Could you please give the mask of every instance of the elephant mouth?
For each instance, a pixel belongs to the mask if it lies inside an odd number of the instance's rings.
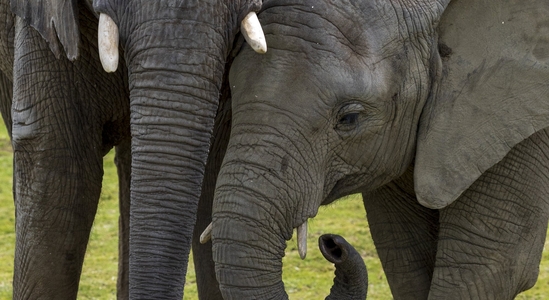
[[[353,193],[356,192],[357,188],[349,186],[348,184],[349,180],[353,177],[349,176],[344,176],[344,177],[338,180],[337,181],[332,188],[326,197],[321,203],[321,205],[326,205],[330,204],[340,198]]]
[[[390,181],[390,180],[385,181],[384,178],[379,178],[367,179],[368,174],[349,174],[343,176],[334,184],[330,191],[325,198],[321,203],[321,205],[326,205],[330,204],[338,199],[352,194],[372,191],[372,190],[377,188]]]

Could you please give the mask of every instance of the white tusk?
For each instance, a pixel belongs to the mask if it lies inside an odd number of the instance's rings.
[[[267,46],[264,34],[261,25],[255,12],[251,12],[241,21],[241,31],[245,38],[247,42],[255,52],[263,54],[267,52]]]
[[[105,71],[109,73],[116,71],[118,66],[119,56],[118,46],[119,42],[119,32],[117,26],[114,22],[111,17],[105,14],[101,13],[99,18],[98,33],[98,44],[100,60],[103,67]]]
[[[213,223],[210,223],[204,231],[200,236],[200,243],[203,244],[207,243],[211,238],[212,226]]]
[[[301,259],[305,259],[307,252],[307,221],[304,222],[304,223],[297,228],[297,238],[298,252],[300,256]]]

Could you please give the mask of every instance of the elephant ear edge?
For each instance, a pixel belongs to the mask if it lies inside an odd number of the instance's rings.
[[[418,201],[424,206],[435,209],[444,208],[455,200],[488,169],[502,160],[513,147],[537,131],[549,126],[549,37],[544,33],[549,32],[549,23],[545,20],[549,12],[549,3],[544,0],[527,1],[511,0],[502,5],[499,0],[478,1],[474,0],[454,0],[449,4],[439,24],[439,47],[442,58],[442,69],[440,79],[427,102],[420,120],[414,174],[415,188]]]
[[[28,24],[37,30],[47,42],[54,55],[59,59],[62,53],[59,43],[63,46],[66,55],[69,60],[73,61],[77,59],[79,54],[79,46],[80,40],[77,5],[76,0],[54,0],[50,1],[44,0],[11,0],[10,3],[12,12],[21,18]]]

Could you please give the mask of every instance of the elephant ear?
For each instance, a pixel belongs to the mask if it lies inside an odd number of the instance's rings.
[[[441,209],[456,200],[481,174],[504,158],[510,149],[537,131],[549,126],[549,20],[549,0],[524,0],[453,0],[446,9],[439,23],[439,50],[442,60],[441,75],[426,104],[420,120],[414,177],[416,193],[420,203],[428,208]]]
[[[80,39],[78,24],[78,19],[77,4],[76,0],[11,0],[11,8],[14,14],[20,17],[28,24],[35,28],[48,43],[51,50],[59,60],[62,53],[59,43],[63,46],[67,58],[73,61],[78,57],[78,50]]]

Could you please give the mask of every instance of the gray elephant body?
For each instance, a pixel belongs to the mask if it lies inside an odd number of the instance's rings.
[[[394,295],[395,299],[461,299],[465,298],[510,299],[535,283],[549,216],[549,160],[547,156],[549,117],[549,72],[545,18],[549,5],[543,1],[521,2],[456,0],[452,1],[313,1],[273,0],[264,2],[260,17],[270,49],[263,57],[243,48],[233,63],[230,76],[233,106],[231,137],[218,180],[213,210],[213,246],[217,277],[223,294],[227,299],[244,298],[279,299],[286,298],[281,279],[281,256],[293,229],[315,216],[318,207],[351,193],[362,192],[373,237]]]
[[[100,193],[102,172],[102,156],[116,145],[116,161],[119,177],[120,198],[118,298],[128,298],[128,275],[130,154],[129,113],[126,70],[123,66],[116,74],[105,74],[98,63],[97,53],[93,53],[97,33],[93,31],[98,22],[89,11],[81,9],[81,22],[89,25],[81,31],[82,41],[81,59],[73,63],[62,57],[56,59],[47,44],[34,29],[28,28],[20,21],[16,30],[16,16],[11,13],[9,1],[1,1],[0,14],[4,20],[0,26],[0,46],[2,57],[0,64],[0,111],[14,145],[14,193],[17,221],[16,227],[17,239],[14,279],[14,299],[32,298],[36,295],[65,298],[76,294],[83,258]],[[17,74],[24,74],[25,78],[16,83],[16,100],[12,102],[14,91],[14,67]],[[28,109],[33,110],[32,117],[22,121],[20,116]],[[54,216],[58,210],[67,212],[62,221]],[[32,64],[25,57],[25,50],[33,52]],[[22,122],[34,123],[21,133]],[[16,40],[19,44],[18,52],[14,51]],[[14,130],[12,115],[17,123]],[[27,89],[32,89],[30,98],[28,93]],[[14,65],[15,54],[18,58]]]
[[[0,3],[1,12],[9,22],[3,23],[0,53],[7,54],[2,62],[1,87],[2,115],[9,128],[14,150],[14,193],[16,208],[16,250],[14,284],[14,299],[38,298],[67,299],[75,298],[83,259],[101,188],[102,157],[113,145],[117,145],[117,163],[121,180],[121,212],[130,212],[121,216],[121,241],[121,256],[120,279],[130,286],[119,285],[119,298],[181,298],[197,209],[226,60],[241,21],[250,11],[258,11],[261,1],[99,1],[23,1],[13,0]],[[116,22],[120,33],[121,61],[115,74],[107,74],[102,69],[97,50],[98,13],[106,13]],[[215,295],[217,289],[202,285],[201,294]]]

